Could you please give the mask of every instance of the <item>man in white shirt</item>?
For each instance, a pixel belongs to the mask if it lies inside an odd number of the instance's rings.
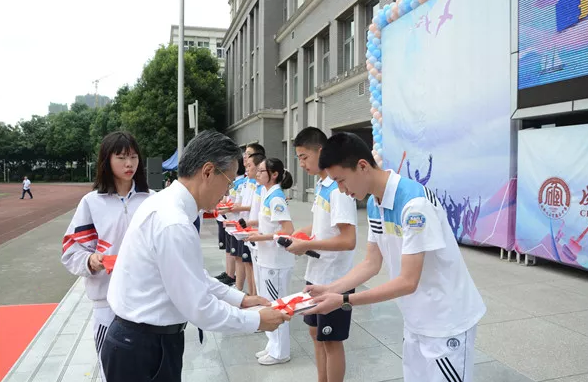
[[[26,175],[25,177],[24,175],[23,184],[23,188],[22,195],[20,199],[24,199],[25,193],[28,193],[30,197],[30,199],[33,199],[33,196],[30,189],[31,182]]]
[[[318,175],[320,179],[315,190],[315,200],[312,208],[313,224],[300,230],[309,236],[315,236],[312,241],[294,240],[287,250],[299,256],[310,250],[319,251],[321,258],[308,258],[305,279],[307,285],[326,285],[346,275],[353,267],[354,249],[356,245],[357,212],[355,200],[339,191],[338,186],[319,166],[319,158],[322,147],[328,141],[326,136],[319,128],[309,127],[300,131],[293,142],[300,165],[309,175]],[[314,342],[316,362],[319,382],[343,382],[345,373],[345,354],[343,341],[349,337],[351,318],[351,310],[337,309],[328,314],[306,315],[303,320],[309,327],[310,335]],[[350,289],[347,293],[353,293],[355,289]]]
[[[107,299],[116,316],[106,335],[101,354],[107,382],[159,381],[172,382],[181,381],[182,361],[184,346],[184,330],[187,320],[202,329],[212,331],[253,333],[258,330],[272,331],[289,318],[286,314],[267,308],[258,312],[239,309],[259,305],[270,305],[267,300],[257,296],[252,297],[229,287],[210,277],[204,269],[199,233],[196,226],[200,210],[213,210],[236,178],[237,160],[242,154],[239,148],[229,137],[207,129],[189,142],[179,163],[179,178],[169,187],[148,199],[137,210],[124,237],[112,275]]]
[[[417,182],[378,168],[367,144],[359,137],[350,133],[341,133],[331,137],[323,147],[319,164],[339,186],[340,191],[361,200],[371,193],[367,208],[369,227],[366,258],[344,277],[325,286],[311,285],[306,288],[319,304],[305,314],[327,313],[341,307],[349,309],[353,306],[369,304],[395,299],[404,317],[403,365],[405,382],[445,382],[450,381],[473,382],[474,344],[477,324],[485,313],[486,308],[465,264],[443,208],[433,192]],[[369,290],[352,294],[340,294],[365,282],[380,272],[383,261],[388,266],[390,281]]]

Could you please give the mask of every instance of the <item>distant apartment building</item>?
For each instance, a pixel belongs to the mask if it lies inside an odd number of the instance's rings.
[[[48,114],[57,114],[66,111],[68,111],[68,106],[69,105],[65,104],[54,103],[52,101],[48,107]]]
[[[222,45],[222,41],[227,30],[220,28],[197,27],[193,26],[184,26],[184,38],[183,45],[184,49],[195,48],[206,48],[210,49],[212,55],[218,58],[220,69],[220,74],[225,73],[225,54]],[[175,25],[172,25],[170,33],[170,44],[179,45],[179,26]]]
[[[91,108],[99,107],[103,107],[107,105],[112,101],[109,97],[105,96],[98,95],[92,94],[87,94],[85,95],[80,95],[75,97],[75,103],[81,104],[85,104]]]

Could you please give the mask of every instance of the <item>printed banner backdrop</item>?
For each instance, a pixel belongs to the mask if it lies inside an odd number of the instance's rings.
[[[447,211],[450,224],[459,241],[468,244],[497,246],[511,250],[514,243],[514,224],[516,181],[511,177],[512,145],[510,114],[510,6],[508,1],[488,2],[465,0],[430,0],[382,29],[382,142],[384,166],[416,180],[435,192]]]
[[[579,267],[588,268],[588,144],[588,125],[582,125],[519,131],[518,174],[517,196],[516,249],[520,252]]]

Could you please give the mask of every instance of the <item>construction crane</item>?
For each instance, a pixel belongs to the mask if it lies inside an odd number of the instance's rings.
[[[114,73],[111,73],[107,75],[93,81],[91,82],[94,84],[95,88],[95,109],[97,109],[98,105],[98,85],[101,80],[106,78],[112,75]]]

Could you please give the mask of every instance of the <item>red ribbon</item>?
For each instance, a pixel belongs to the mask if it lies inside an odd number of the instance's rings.
[[[276,306],[272,308],[280,311],[284,310],[286,314],[290,315],[290,316],[294,315],[295,309],[297,304],[308,301],[309,301],[313,298],[308,298],[306,299],[302,296],[298,296],[293,298],[287,303],[285,303],[281,298],[275,301],[279,304]]]

